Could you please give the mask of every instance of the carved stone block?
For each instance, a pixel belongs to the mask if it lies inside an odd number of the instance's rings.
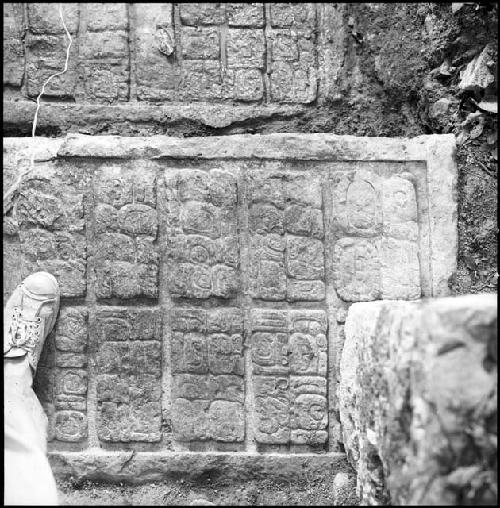
[[[76,442],[83,441],[87,436],[87,419],[86,415],[79,411],[69,410],[61,410],[56,413],[55,418],[55,436],[59,441]]]
[[[31,3],[27,5],[28,10],[29,24],[30,31],[37,34],[63,34],[65,31],[60,19],[59,9],[59,5],[55,3]],[[62,6],[62,12],[65,22],[67,28],[70,33],[77,33],[79,22],[79,3],[64,3]]]
[[[304,175],[292,175],[284,173],[270,173],[267,177],[260,172],[251,173],[249,196],[250,266],[251,296],[265,300],[316,301],[324,299],[325,294],[324,281],[324,264],[322,194],[320,181],[314,178],[306,179]]]
[[[251,315],[251,344],[255,410],[257,422],[256,439],[260,444],[291,444],[324,445],[327,439],[327,426],[328,414],[326,396],[327,356],[327,324],[325,311],[316,310],[302,310],[284,311],[265,309],[253,309]]]
[[[191,26],[204,25],[216,25],[224,23],[225,18],[223,9],[220,3],[179,3],[180,13],[180,17],[182,24]]]
[[[127,31],[104,31],[102,32],[87,32],[80,43],[84,83],[86,100],[90,102],[103,103],[114,103],[118,101],[127,101],[129,96],[129,52]]]
[[[181,441],[212,440],[234,442],[242,441],[244,436],[244,388],[243,377],[244,373],[243,350],[243,320],[241,310],[234,308],[216,308],[208,311],[200,309],[174,309],[172,316],[172,327],[171,346],[173,378],[172,396],[174,400],[172,422],[175,438]],[[201,416],[196,413],[197,408],[202,408],[207,413]]]
[[[264,30],[240,29],[228,29],[227,42],[227,60],[228,68],[264,68],[265,49],[266,47],[264,34]]]
[[[290,380],[291,402],[291,416],[290,420],[291,436],[291,443],[298,444],[320,445],[326,443],[328,436],[327,426],[328,420],[328,408],[326,396],[326,381],[325,377],[313,377],[291,376]]]
[[[182,100],[191,101],[199,101],[216,100],[222,98],[222,82],[220,65],[220,61],[208,60],[204,60],[190,61],[188,60],[183,63],[181,74],[181,81],[179,87],[179,95]]]
[[[289,102],[308,103],[316,99],[317,91],[317,69],[315,63],[314,30],[296,29],[292,30],[283,29],[272,30],[270,35],[272,60],[271,67],[271,98],[278,102]]]
[[[218,60],[220,57],[220,53],[219,30],[214,27],[198,28],[192,27],[183,27],[180,32],[182,52],[183,59],[188,60]]]
[[[268,444],[285,444],[289,442],[290,436],[290,413],[289,390],[289,381],[287,376],[282,377],[274,376],[254,376],[255,405],[255,409],[257,420],[257,424],[255,432],[256,439],[259,443]]]
[[[3,77],[3,84],[13,86],[20,87],[24,76],[24,63],[25,51],[22,38],[24,30],[24,20],[23,5],[16,3],[4,4],[4,13],[3,22],[4,36]]]
[[[334,274],[336,289],[341,298],[347,301],[367,301],[379,299],[381,295],[380,264],[380,243],[378,240],[359,238],[343,238],[334,245]]]
[[[414,241],[418,241],[418,217],[416,196],[416,192],[413,183],[408,179],[397,176],[393,176],[384,180],[382,191],[382,201],[384,221],[384,234],[397,239]]]
[[[147,309],[102,307],[97,310],[96,321],[99,332],[97,358],[97,395],[98,407],[97,430],[99,438],[104,441],[141,441],[154,442],[160,440],[161,410],[161,318],[157,309]]]
[[[63,307],[60,310],[54,330],[46,339],[40,358],[37,376],[34,383],[36,392],[40,399],[50,410],[51,419],[49,423],[52,428],[54,438],[60,441],[76,442],[83,441],[87,435],[87,377],[88,310],[83,307]]]
[[[242,101],[253,101],[262,100],[264,93],[263,73],[262,69],[252,68],[246,69],[228,69],[228,70],[224,80],[225,89],[224,87],[225,98],[230,98]]]
[[[165,179],[163,189],[164,195],[161,200],[162,206],[162,217],[165,221],[167,232],[167,241],[165,245],[168,266],[167,280],[171,296],[203,299],[213,296],[228,298],[236,296],[240,286],[239,271],[239,252],[237,230],[237,215],[236,211],[237,193],[236,181],[233,175],[223,171],[213,170],[209,174],[198,171],[188,171],[180,172]]]
[[[382,231],[382,202],[381,179],[375,173],[365,170],[346,173],[341,172],[333,174],[333,217],[334,225],[340,229],[346,234],[366,237],[379,235]]]
[[[139,296],[154,298],[158,297],[158,271],[159,257],[154,241],[157,235],[156,190],[154,172],[145,170],[139,174],[131,169],[114,166],[106,171],[101,167],[96,173],[94,190],[96,202],[94,211],[96,238],[95,272],[96,276],[96,294],[98,298],[109,298],[113,297],[128,298]]]
[[[86,247],[83,197],[88,183],[85,174],[79,168],[63,168],[48,163],[34,169],[30,179],[24,181],[21,185],[16,214],[19,227],[19,236],[24,256],[23,278],[35,271],[44,270],[54,275],[58,279],[62,297],[73,297],[84,296],[86,292],[87,247]]]
[[[313,3],[292,4],[288,3],[270,3],[271,21],[271,27],[309,27],[313,29],[316,17],[316,5]]]
[[[262,3],[226,3],[226,12],[229,26],[232,27],[240,26],[251,27],[262,27],[264,23],[264,9]]]
[[[28,32],[26,43],[26,71],[28,96],[37,97],[41,90],[43,85],[50,76],[59,72],[64,68],[66,57],[66,50],[69,42],[65,35],[35,35]],[[74,45],[70,49],[70,55],[68,63],[68,71],[62,75],[54,77],[45,88],[44,95],[55,97],[74,97],[77,77],[76,64],[78,57],[78,51]]]
[[[146,101],[173,100],[176,81],[175,64],[174,59],[170,58],[175,47],[175,37],[172,25],[172,15],[173,3],[149,3],[147,4],[134,4],[129,7],[133,12],[135,23],[135,49],[136,57],[135,62],[136,70],[137,100]]]
[[[337,172],[332,175],[333,189],[333,227],[341,234],[347,235],[336,243],[334,249],[335,283],[339,294],[345,301],[360,301],[380,299],[415,299],[421,295],[419,248],[419,234],[418,215],[414,175],[407,173],[394,173],[387,176],[368,167],[346,172]]]
[[[128,30],[128,14],[127,9],[128,5],[125,3],[89,3],[86,5],[87,11],[87,29],[90,31],[117,30]]]

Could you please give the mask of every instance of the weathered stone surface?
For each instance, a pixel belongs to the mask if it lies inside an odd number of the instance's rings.
[[[88,181],[83,172],[77,168],[62,168],[56,164],[45,164],[33,169],[29,179],[20,184],[20,193],[15,212],[25,262],[24,267],[25,271],[21,274],[23,278],[33,271],[44,270],[54,274],[58,279],[62,296],[84,296],[86,292],[86,264],[85,220],[83,202],[83,196],[87,189]]]
[[[350,308],[345,327],[346,338],[340,366],[340,383],[338,393],[345,449],[358,475],[358,493],[363,504],[384,504],[390,500],[393,504],[453,504],[463,502],[491,504],[496,500],[496,379],[497,305],[495,295],[469,295],[413,303],[393,302],[357,303]]]
[[[182,58],[190,60],[218,60],[220,55],[219,40],[219,33],[217,29],[212,27],[202,28],[186,27],[181,30],[181,36]]]
[[[233,27],[241,26],[262,27],[264,23],[264,8],[262,3],[226,3],[226,13],[229,26]]]
[[[172,424],[174,436],[181,441],[195,441],[212,440],[226,442],[241,442],[244,438],[245,428],[244,389],[243,338],[243,314],[236,308],[219,308],[206,311],[202,309],[179,309],[173,309],[171,349],[173,378],[173,401]]]
[[[326,375],[327,371],[326,342],[327,323],[324,312],[312,310],[302,311],[285,311],[254,309],[252,313],[252,329],[251,346],[254,381],[255,406],[257,415],[256,430],[257,442],[263,444],[293,444],[323,445],[328,439],[327,426]]]
[[[167,57],[172,54],[175,45],[172,24],[172,17],[173,7],[171,3],[150,3],[146,4],[133,4],[129,6],[134,19],[135,41],[135,64],[137,95],[139,101],[171,100],[174,94],[175,82],[175,68],[172,59]]]
[[[338,472],[334,478],[334,490],[332,502],[334,506],[359,506],[359,500],[356,494],[356,479],[355,475],[351,475],[346,472]]]
[[[88,102],[107,103],[113,103],[117,101],[127,101],[129,96],[129,85],[130,79],[128,36],[127,32],[118,30],[114,31],[92,32],[88,31],[81,41],[81,59],[83,60],[82,69],[85,96]]]
[[[458,85],[461,90],[465,91],[469,90],[476,91],[485,89],[495,82],[495,77],[492,71],[492,64],[496,59],[497,49],[492,45],[488,45],[483,50],[476,58],[474,58],[460,74],[460,81]]]
[[[271,25],[273,27],[311,27],[314,25],[315,17],[315,4],[309,3],[296,4],[284,3],[270,3]]]
[[[313,40],[313,31],[304,29],[277,29],[272,31],[270,36],[272,61],[271,66],[271,98],[278,102],[290,102],[309,103],[316,98],[317,71],[314,65],[315,51]]]
[[[87,364],[88,342],[88,310],[83,307],[64,307],[60,310],[54,331],[49,336],[40,358],[36,378],[34,383],[39,397],[47,413],[49,421],[49,441],[56,440],[60,442],[78,443],[86,440],[88,434],[87,409],[87,395],[88,383]]]
[[[46,91],[48,96],[74,100],[79,104],[113,104],[125,102],[131,105],[137,100],[150,102],[235,101],[240,104],[251,101],[306,104],[316,100],[318,71],[322,72],[321,89],[326,91],[322,99],[331,98],[330,89],[335,88],[339,65],[331,64],[343,59],[346,34],[342,31],[332,37],[328,30],[329,22],[342,27],[343,10],[329,9],[327,18],[317,16],[318,7],[314,4],[292,4],[234,3],[154,4],[98,3],[78,4],[64,4],[63,18],[73,38],[68,71],[50,82]],[[29,96],[38,94],[43,80],[64,67],[66,42],[64,27],[56,4],[28,5],[26,16],[21,5],[11,4],[5,19],[4,46],[6,53],[3,84],[17,88],[15,94],[18,99],[25,67]],[[25,28],[28,33],[26,55],[22,38]],[[333,67],[337,70],[330,79],[328,69]],[[315,35],[318,31],[322,39],[318,42]],[[324,69],[318,64],[326,63]]]
[[[307,106],[299,105],[274,104],[264,105],[260,104],[246,105],[200,103],[183,104],[153,105],[143,102],[139,104],[128,103],[124,104],[104,105],[61,103],[45,103],[39,112],[38,123],[39,128],[56,127],[63,135],[76,127],[85,128],[86,134],[118,134],[126,128],[126,132],[144,136],[143,126],[148,124],[154,126],[152,133],[162,132],[165,125],[176,125],[183,122],[195,122],[211,128],[220,128],[229,127],[236,122],[242,122],[250,119],[257,122],[271,120],[275,117],[286,118],[302,113]],[[143,81],[138,81],[137,94],[141,101],[154,101],[163,91],[170,96],[174,83],[173,67],[164,71],[154,73],[154,77],[147,75]],[[37,105],[31,101],[20,100],[14,103],[5,101],[3,114],[4,124],[22,126],[31,134],[32,121]],[[236,77],[241,76],[242,81],[248,72],[254,77],[257,70],[236,70]],[[153,73],[154,67],[145,58],[144,67],[148,66],[149,73]],[[242,89],[246,89],[249,85],[242,82]],[[152,85],[145,88],[148,82]],[[164,59],[167,65],[169,60]]]
[[[240,285],[238,269],[239,263],[239,252],[237,238],[238,221],[236,212],[237,194],[236,178],[231,173],[215,170],[208,173],[197,171],[181,171],[165,179],[161,186],[162,192],[161,203],[163,208],[161,217],[165,220],[167,239],[165,249],[167,253],[168,267],[167,277],[169,290],[173,297],[205,299],[212,295],[228,299],[237,295]]]
[[[155,241],[157,234],[156,201],[156,185],[154,172],[145,168],[140,175],[130,168],[104,166],[96,171],[94,183],[95,202],[94,215],[94,225],[96,236],[95,272],[96,276],[96,294],[98,298],[108,298],[113,297],[128,298],[142,296],[155,299],[158,295],[158,255]]]
[[[87,26],[88,31],[121,30],[126,30],[128,27],[127,13],[128,3],[88,3],[86,6],[88,19]]]
[[[220,3],[184,3],[179,4],[180,10],[180,18],[183,24],[192,26],[201,25],[215,25],[222,24],[225,18],[223,9]]]
[[[59,9],[59,4],[55,3],[29,3],[27,6],[28,10],[29,24],[29,28],[31,32],[39,34],[63,34],[65,31],[61,21]],[[64,3],[61,5],[64,21],[69,32],[74,34],[78,30],[79,14],[79,3]]]
[[[123,482],[138,484],[163,480],[170,477],[201,478],[213,471],[223,471],[227,478],[241,481],[247,479],[267,479],[271,478],[291,480],[303,477],[305,470],[313,477],[321,477],[325,472],[342,471],[349,468],[343,453],[337,453],[320,455],[307,453],[290,455],[282,454],[213,453],[207,454],[195,453],[131,452],[92,451],[94,452],[52,452],[49,457],[54,473],[63,480],[72,477],[74,481],[82,482],[88,480],[103,482]]]
[[[9,3],[4,6],[3,27],[4,31],[3,52],[3,81],[4,85],[20,87],[24,76],[24,60],[25,52],[22,38],[24,34],[24,19],[23,4],[19,3]]]
[[[311,236],[323,238],[321,183],[318,179],[312,181],[304,175],[294,175],[283,173],[268,174],[260,171],[252,174],[249,187],[249,229],[251,233],[250,244],[250,270],[252,281],[251,296],[267,300],[320,300],[324,298],[324,250],[322,241]],[[308,189],[301,193],[297,189]],[[284,234],[290,232],[295,234]]]
[[[51,75],[61,72],[65,68],[66,50],[69,42],[65,34],[47,34],[41,35],[28,33],[26,40],[26,67],[27,89],[28,95],[34,97],[38,96],[42,89],[43,85]],[[74,98],[75,90],[77,79],[77,61],[78,49],[75,44],[71,46],[67,72],[51,79],[44,90],[44,95],[62,98]]]
[[[242,67],[259,68],[263,68],[264,64],[265,46],[264,30],[234,29],[229,29],[227,36],[227,63],[229,68]]]
[[[97,403],[98,407],[97,424],[97,433],[100,440],[107,442],[123,442],[136,441],[155,442],[160,440],[161,408],[161,319],[157,309],[118,308],[114,307],[99,307],[97,315],[97,327],[99,331],[97,357]]]

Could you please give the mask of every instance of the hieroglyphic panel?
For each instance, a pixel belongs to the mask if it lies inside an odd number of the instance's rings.
[[[322,205],[321,183],[318,177],[256,171],[250,174],[248,206],[249,212],[251,297],[274,301],[284,300],[293,301],[321,301],[325,297],[324,274],[324,252],[323,241],[324,235]]]
[[[95,198],[94,219],[96,253],[95,258],[96,290],[97,298],[119,297],[124,298],[142,297],[154,298],[158,297],[158,270],[159,258],[155,242],[157,234],[156,189],[156,181],[154,171],[144,166],[139,172],[135,168],[115,165],[110,165],[96,169],[94,184],[94,194]]]
[[[158,309],[153,308],[113,307],[98,307],[97,314],[98,346],[97,357],[97,403],[98,407],[97,430],[99,439],[108,442],[120,442],[139,441],[154,442],[160,440],[161,417],[161,318]]]
[[[326,337],[327,325],[325,312],[318,310],[295,310],[253,309],[252,314],[251,346],[256,420],[257,426],[255,430],[257,442],[263,444],[291,444],[324,445],[328,436],[327,427],[328,417],[326,381],[327,371],[327,341]]]
[[[244,412],[244,391],[243,334],[243,320],[241,310],[234,308],[216,308],[207,311],[203,309],[174,309],[172,313],[172,338],[171,342],[173,382],[172,397],[173,401],[172,414],[172,425],[175,438],[181,441],[195,441],[212,440],[226,442],[241,442],[244,438],[245,417]]]
[[[337,238],[333,250],[334,277],[336,290],[341,298],[347,301],[367,301],[379,299],[415,299],[421,296],[419,257],[419,234],[416,193],[412,174],[400,172],[387,176],[368,169],[356,169],[358,170],[334,172],[332,176],[333,211],[332,218]]]
[[[204,299],[213,296],[224,298],[235,297],[240,287],[237,209],[237,189],[235,176],[225,171],[213,170],[206,172],[195,170],[185,170],[165,178],[165,184],[161,200],[166,224],[167,285],[172,297]]]

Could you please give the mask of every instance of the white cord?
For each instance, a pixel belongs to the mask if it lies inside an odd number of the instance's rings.
[[[69,54],[72,43],[72,39],[64,20],[62,9],[62,5],[60,2],[59,7],[59,13],[64,29],[69,40],[69,44],[66,50],[66,56],[64,69],[52,75],[45,81],[39,94],[36,99],[37,105],[33,121],[32,134],[32,140],[35,136],[38,118],[38,114],[40,107],[40,100],[45,90],[46,85],[55,77],[62,75],[68,70]],[[27,174],[33,170],[34,166],[35,148],[35,144],[33,143],[29,167],[23,172],[19,174],[16,180],[9,188],[3,196],[3,211],[4,217],[12,207],[12,197],[14,193],[18,188],[22,180]]]

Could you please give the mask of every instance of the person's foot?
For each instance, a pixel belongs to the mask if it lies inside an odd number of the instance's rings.
[[[46,338],[54,326],[59,308],[60,294],[59,286],[54,276],[46,272],[37,272],[27,277],[17,287],[9,299],[4,309],[4,357],[10,358],[28,355],[28,360],[31,367],[35,371]]]

